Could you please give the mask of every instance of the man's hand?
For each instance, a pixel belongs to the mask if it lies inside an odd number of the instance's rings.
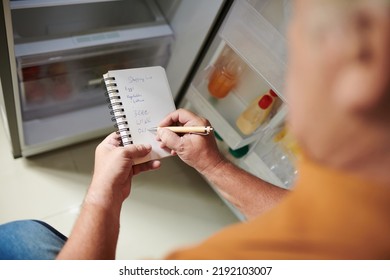
[[[133,176],[138,174],[141,172],[159,168],[161,162],[157,161],[152,161],[136,165],[134,165],[133,159],[145,156],[151,151],[151,145],[133,145],[121,146],[120,136],[115,133],[112,133],[101,142],[96,149],[95,154],[95,160],[94,173],[90,189],[87,196],[86,200],[92,199],[94,203],[99,203],[100,205],[109,207],[114,201],[121,204],[129,195],[131,190],[131,180]]]
[[[224,160],[218,149],[216,143],[213,133],[206,135],[193,134],[189,133],[181,135],[175,133],[167,129],[158,129],[157,136],[157,140],[161,142],[161,147],[170,149],[172,154],[176,154],[187,164],[191,166],[201,173],[212,170],[216,166]],[[176,125],[187,126],[208,126],[211,124],[205,119],[200,117],[189,111],[182,109],[178,109],[167,116],[159,125],[160,127]]]

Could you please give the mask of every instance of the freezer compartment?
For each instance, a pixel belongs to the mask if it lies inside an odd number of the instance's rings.
[[[19,78],[23,120],[26,121],[37,118],[43,118],[105,103],[104,87],[101,82],[103,74],[110,70],[157,65],[166,66],[170,55],[171,37],[152,39],[114,46],[110,49],[103,47],[90,48],[81,52],[70,52],[66,54],[49,54],[37,56],[18,57],[18,74]]]
[[[35,40],[63,37],[67,37],[75,35],[88,34],[104,31],[115,30],[119,28],[128,28],[131,26],[154,23],[160,22],[163,18],[153,0],[95,1],[64,1],[31,0],[27,1],[11,1],[12,21],[16,43],[20,43]]]
[[[287,18],[290,9],[288,2],[281,0],[253,1],[236,1],[227,19],[219,32],[219,36],[255,71],[278,93],[281,98],[285,99],[283,94],[284,90],[284,82],[287,57],[286,46],[286,40],[284,35]]]

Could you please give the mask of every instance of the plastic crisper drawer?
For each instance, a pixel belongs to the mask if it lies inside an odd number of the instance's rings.
[[[283,98],[283,90],[287,57],[286,46],[286,40],[274,25],[269,22],[263,15],[265,4],[273,5],[280,4],[281,0],[275,1],[261,1],[265,3],[264,5],[252,5],[258,1],[251,1],[251,3],[244,1],[236,1],[227,19],[221,29],[220,34],[221,38],[227,42],[231,48],[245,60],[247,64],[266,80],[269,85]],[[277,22],[285,22],[286,20],[283,16],[283,11],[278,11],[274,13],[281,18],[273,20]]]
[[[170,54],[170,38],[160,38],[152,40],[142,41],[142,43],[114,47],[110,50],[104,49],[95,49],[84,55],[64,55],[59,59],[52,61],[42,58],[41,63],[34,64],[27,58],[18,58],[18,72],[20,84],[20,93],[22,104],[23,121],[46,117],[97,105],[106,103],[106,99],[101,82],[103,74],[112,69],[120,69],[158,65],[165,66],[168,62]],[[31,66],[21,67],[26,64]],[[38,57],[34,56],[34,60]]]

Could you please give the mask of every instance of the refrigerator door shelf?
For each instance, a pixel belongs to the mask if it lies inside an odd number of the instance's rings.
[[[284,75],[286,67],[287,56],[286,47],[286,40],[282,34],[262,15],[262,11],[259,11],[246,1],[236,1],[233,7],[219,34],[220,37],[253,69],[277,92],[280,97],[286,101],[283,95],[284,81]],[[276,4],[282,0],[270,2],[270,5]],[[282,21],[285,19],[281,18],[275,21]]]
[[[273,115],[253,133],[250,135],[245,135],[241,133],[236,124],[237,117],[247,108],[247,103],[242,98],[242,97],[234,92],[231,93],[222,100],[218,100],[209,95],[207,88],[207,79],[203,75],[203,78],[195,80],[191,85],[187,93],[186,98],[196,110],[200,114],[209,120],[215,129],[229,147],[233,149],[237,149],[247,145],[256,141],[262,137],[264,129],[267,128],[276,126],[284,120],[287,110],[286,106],[283,105],[276,109]]]
[[[248,106],[254,99],[269,91],[270,85],[239,56],[225,41],[215,41],[216,49],[209,60],[204,71],[200,71],[192,83],[196,85],[208,80],[208,87],[213,83],[213,78],[221,76],[219,75],[214,75],[223,68],[222,64],[229,66],[229,63],[233,61],[239,65],[240,72],[236,77],[236,83],[229,94],[237,94],[237,102],[242,103],[244,107]],[[222,102],[226,99],[223,97],[218,99]],[[209,88],[207,88],[207,92],[212,95]],[[221,83],[219,80],[219,86]]]
[[[283,188],[289,189],[292,185],[294,181],[296,173],[295,167],[287,156],[277,147],[267,148],[263,145],[259,145],[249,154],[243,159],[248,171],[254,175],[270,183]],[[263,157],[258,154],[263,153],[265,149],[269,152]],[[281,156],[278,158],[276,158],[276,154]]]
[[[258,132],[246,137],[239,133],[237,128],[235,126],[235,121],[238,116],[245,108],[242,102],[237,102],[237,97],[230,93],[224,100],[223,104],[209,96],[201,93],[207,91],[207,86],[204,82],[201,90],[193,85],[191,85],[187,93],[187,99],[200,115],[208,119],[214,128],[226,143],[233,149],[237,149],[247,145],[259,138],[259,130]]]
[[[261,177],[260,172],[264,171],[263,168],[259,168],[257,162],[263,162],[263,165],[267,166],[267,171],[270,175],[271,182],[281,187],[290,188],[293,184],[297,174],[296,165],[297,161],[300,156],[300,151],[295,140],[288,131],[283,122],[280,122],[278,126],[270,127],[264,130],[264,134],[254,146],[251,153],[245,158],[245,162],[250,169],[253,169],[253,174]]]

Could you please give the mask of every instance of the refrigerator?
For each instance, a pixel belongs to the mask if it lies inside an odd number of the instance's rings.
[[[14,157],[30,156],[101,136],[113,130],[111,119],[107,113],[107,103],[101,76],[109,70],[116,69],[159,65],[166,68],[173,94],[177,96],[197,56],[224,8],[226,2],[222,0],[207,1],[173,0],[20,0],[16,1],[2,0],[0,7],[0,49],[1,113]]]
[[[214,128],[218,146],[222,153],[236,165],[261,178],[283,188],[289,188],[296,175],[295,162],[299,155],[299,150],[285,125],[287,101],[284,95],[284,78],[287,58],[286,47],[286,27],[291,11],[290,0],[77,0],[28,0],[10,1],[2,0],[0,11],[2,18],[0,25],[0,79],[1,87],[0,102],[1,114],[10,143],[10,150],[15,158],[32,156],[44,152],[108,134],[113,128],[101,77],[107,70],[158,65],[165,67],[176,105],[193,111],[208,119]],[[241,220],[245,218],[229,202],[224,201]],[[252,119],[239,122],[243,115]],[[250,124],[249,130],[243,128]]]

